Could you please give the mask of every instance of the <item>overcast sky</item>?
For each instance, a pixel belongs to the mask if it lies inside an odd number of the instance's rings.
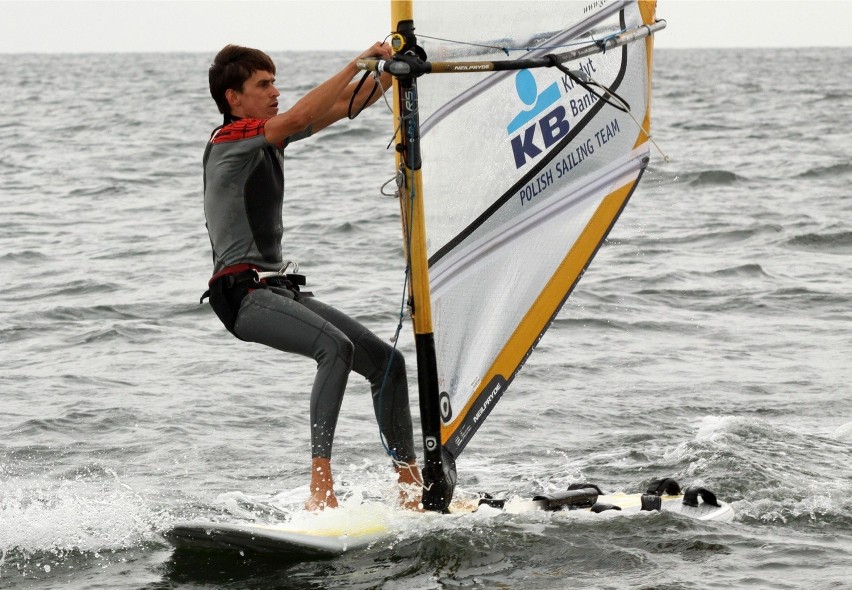
[[[50,1],[44,0],[0,0],[0,53],[31,52],[214,52],[227,43],[245,44],[269,51],[302,49],[359,50],[384,37],[389,27],[389,2],[385,0],[222,0],[115,0],[105,1],[83,0]],[[668,28],[657,36],[657,47],[711,47],[852,46],[852,0],[659,0],[657,14],[668,21]]]

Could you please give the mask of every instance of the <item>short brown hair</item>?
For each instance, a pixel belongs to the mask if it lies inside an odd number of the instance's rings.
[[[229,44],[219,51],[209,69],[209,84],[211,94],[221,114],[230,114],[230,109],[225,94],[228,89],[242,91],[243,85],[256,71],[270,72],[274,75],[276,70],[273,61],[267,54],[260,50]]]

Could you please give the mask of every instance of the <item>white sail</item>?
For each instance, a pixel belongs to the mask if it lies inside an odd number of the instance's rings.
[[[441,444],[456,457],[496,404],[564,302],[628,200],[648,161],[649,97],[652,41],[650,37],[564,64],[617,95],[630,106],[630,114],[617,109],[600,89],[595,93],[555,67],[485,73],[423,75],[419,80],[419,115],[422,126],[422,179],[431,302],[441,408]],[[654,21],[654,2],[604,0],[526,2],[414,2],[415,33],[430,62],[511,60],[563,53]]]

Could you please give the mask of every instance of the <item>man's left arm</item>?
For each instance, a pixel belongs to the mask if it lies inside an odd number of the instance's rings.
[[[349,118],[350,103],[353,116],[357,115],[360,111],[375,103],[392,85],[392,77],[386,73],[382,73],[378,81],[371,76],[358,88],[359,82],[355,81],[349,84],[339,96],[331,110],[326,114],[315,121],[312,127],[313,134],[344,118]]]

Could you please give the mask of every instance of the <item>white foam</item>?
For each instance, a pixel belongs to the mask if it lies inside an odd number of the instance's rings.
[[[844,424],[839,427],[833,432],[831,436],[836,439],[842,441],[852,441],[852,422],[847,422],[849,423]]]
[[[155,512],[138,494],[115,481],[81,481],[75,480],[54,482],[16,479],[12,488],[9,482],[0,482],[0,552],[8,555],[11,551],[19,551],[25,554],[48,551],[56,553],[69,551],[94,552],[125,548],[156,539],[157,522],[164,516]]]

